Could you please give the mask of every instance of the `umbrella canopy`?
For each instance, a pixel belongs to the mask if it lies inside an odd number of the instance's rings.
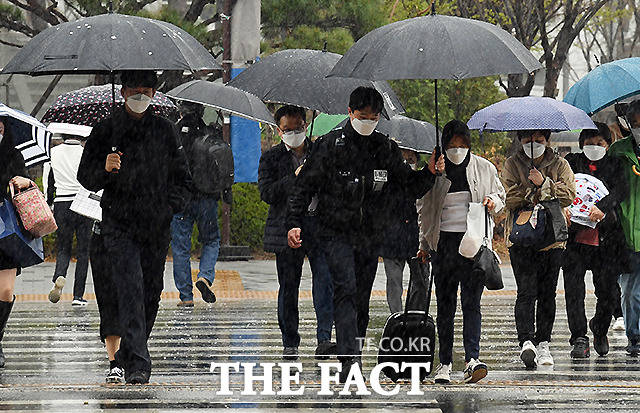
[[[321,136],[326,134],[341,124],[349,116],[341,114],[336,115],[332,115],[321,113],[313,119],[313,136]],[[311,128],[307,128],[307,136],[311,136]]]
[[[229,112],[234,115],[264,123],[275,125],[273,116],[262,101],[251,94],[231,86],[226,86],[221,83],[217,83],[201,80],[194,80],[181,85],[168,92],[167,96],[180,100],[206,105],[224,111]]]
[[[501,74],[529,73],[542,67],[539,61],[519,42],[510,34],[497,26],[481,21],[451,16],[433,14],[397,22],[378,28],[367,34],[355,43],[336,64],[329,76],[349,77],[374,80],[411,79],[462,79]]]
[[[15,147],[20,150],[27,167],[31,167],[50,160],[50,150],[51,134],[43,124],[35,118],[0,103],[0,120],[3,120],[5,125],[5,135],[10,135],[13,140]]]
[[[183,70],[194,71],[222,69],[211,54],[194,38],[183,30],[169,23],[148,18],[110,13],[96,16],[88,17],[50,27],[40,33],[23,46],[5,67],[1,73],[14,73],[34,75],[69,74],[90,74],[129,70]]]
[[[301,49],[291,49],[278,52],[266,57],[248,68],[236,77],[228,84],[253,94],[262,100],[268,102],[294,105],[329,114],[347,114],[349,96],[354,89],[360,86],[374,86],[382,95],[385,102],[385,114],[390,117],[395,114],[404,112],[404,107],[387,82],[375,82],[352,79],[327,79],[326,77],[341,57],[341,55],[324,51]]]
[[[396,115],[389,120],[381,119],[376,128],[377,131],[388,136],[397,143],[401,149],[408,149],[424,153],[431,153],[434,149],[436,145],[436,131],[435,126],[428,122],[417,120],[400,115]],[[340,128],[345,125],[348,119],[344,119],[339,125]]]
[[[112,86],[110,85],[91,86],[63,94],[57,97],[56,101],[46,112],[42,119],[44,123],[53,122],[66,123],[89,126],[93,127],[102,120],[110,116],[112,112]],[[151,102],[151,110],[158,115],[169,118],[177,118],[178,110],[175,105],[167,96],[160,92],[156,92]],[[116,84],[116,105],[124,105],[124,100],[120,92],[121,86]]]
[[[597,129],[594,123],[584,111],[568,104],[548,97],[528,97],[509,98],[489,106],[475,113],[468,122],[468,128],[484,131],[503,131],[547,129],[555,131],[581,129]]]
[[[591,71],[571,87],[564,98],[565,102],[581,109],[590,114],[596,113],[606,107],[632,96],[640,94],[640,58],[634,57],[615,61],[601,65]]]
[[[83,125],[64,123],[57,123],[53,122],[48,125],[47,128],[48,131],[55,135],[71,135],[84,137],[88,137],[92,131],[92,127]]]

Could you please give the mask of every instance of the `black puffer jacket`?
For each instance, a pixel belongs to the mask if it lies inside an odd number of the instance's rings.
[[[18,176],[27,177],[27,174],[24,160],[19,150],[14,147],[13,141],[10,136],[6,135],[0,143],[0,196],[6,195],[9,182],[13,177]]]
[[[289,204],[290,211],[287,223],[288,228],[301,228],[302,220],[313,195],[317,193],[319,202],[317,209],[319,237],[346,237],[353,243],[372,252],[379,252],[384,230],[384,219],[387,203],[391,201],[382,189],[388,186],[402,188],[414,199],[421,197],[432,187],[435,177],[425,168],[420,171],[413,171],[404,161],[396,143],[376,131],[371,136],[362,136],[355,132],[349,121],[344,128],[335,130],[320,138],[314,143],[311,153],[296,180],[296,187]]]
[[[106,232],[112,226],[140,240],[153,239],[158,236],[167,236],[172,215],[183,211],[190,198],[190,177],[185,156],[173,123],[166,119],[147,112],[141,120],[132,119],[123,109],[116,112],[114,122],[109,118],[95,126],[87,141],[78,171],[78,180],[86,188],[92,191],[104,190],[101,203],[103,210],[103,227]],[[115,148],[121,153],[121,170],[117,173],[110,173],[104,170],[107,156]],[[112,134],[114,124],[116,128]]]

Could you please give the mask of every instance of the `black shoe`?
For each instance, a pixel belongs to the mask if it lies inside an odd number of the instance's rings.
[[[2,347],[2,341],[4,334],[5,328],[15,300],[15,296],[13,302],[0,301],[0,368],[5,367],[5,358]]]
[[[352,368],[359,368],[361,369],[361,360],[356,357],[347,357],[349,358],[342,359],[341,362],[342,367],[339,376],[339,383],[345,383],[347,379]],[[354,365],[359,365],[356,367]]]
[[[609,344],[608,339],[605,331],[605,335],[599,335],[594,331],[593,322],[593,318],[589,322],[589,328],[593,333],[594,337],[593,342],[595,351],[601,356],[605,356],[609,351]]]
[[[577,358],[575,359],[585,358],[589,358],[590,356],[589,340],[585,337],[579,337],[574,341],[573,348],[570,354],[571,358]]]
[[[629,342],[626,348],[626,351],[628,355],[632,356],[636,356],[640,355],[640,343],[636,340],[629,340]]]
[[[298,358],[298,348],[296,347],[284,347],[283,352],[283,359],[286,360],[297,360]]]
[[[315,360],[325,360],[329,359],[329,356],[337,355],[337,347],[336,343],[329,341],[324,341],[319,343],[315,351]]]
[[[216,303],[216,297],[209,283],[206,279],[202,278],[198,278],[195,285],[198,289],[202,295],[203,300],[208,303]]]
[[[150,373],[151,372],[140,370],[136,371],[135,371],[129,375],[126,379],[126,383],[129,384],[145,384],[149,383]]]

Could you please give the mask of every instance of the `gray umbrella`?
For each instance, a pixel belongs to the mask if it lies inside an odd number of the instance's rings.
[[[426,153],[431,153],[436,145],[436,131],[435,126],[428,122],[417,120],[400,115],[396,115],[389,120],[381,118],[376,129],[379,132],[388,136],[397,143],[400,148],[413,150],[417,152]],[[337,126],[342,128],[349,120],[349,117]]]
[[[264,101],[268,102],[294,105],[328,114],[347,114],[350,93],[359,86],[375,86],[381,93],[385,101],[385,112],[389,117],[395,114],[404,112],[404,107],[387,82],[373,82],[364,80],[339,78],[327,79],[326,77],[341,57],[341,55],[325,51],[301,49],[289,49],[272,54],[249,67],[232,80],[229,85],[239,88],[255,95]]]
[[[512,35],[495,25],[477,20],[435,14],[435,2],[433,2],[431,15],[400,21],[378,28],[367,34],[355,43],[331,71],[329,77],[344,77],[374,80],[413,79],[435,79],[435,110],[436,128],[438,128],[438,97],[437,79],[461,79],[502,74],[530,73],[542,67],[538,60],[520,43]],[[437,136],[437,151],[439,148],[439,140]]]
[[[23,46],[3,70],[2,74],[13,73],[35,75],[98,73],[109,73],[126,70],[181,70],[194,71],[222,69],[211,54],[194,38],[183,30],[169,23],[148,18],[110,13],[84,18],[50,27],[40,33]]]
[[[194,80],[180,85],[165,94],[175,99],[207,105],[223,111],[229,112],[234,115],[257,121],[275,125],[273,116],[262,101],[249,93],[233,87],[217,83],[201,80]]]

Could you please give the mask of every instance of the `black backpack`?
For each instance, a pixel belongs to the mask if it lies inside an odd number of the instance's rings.
[[[435,334],[435,324],[433,319],[429,314],[429,309],[432,281],[432,276],[429,276],[429,284],[427,289],[426,273],[429,271],[427,265],[421,263],[415,256],[410,262],[410,282],[404,310],[390,315],[387,320],[380,341],[378,355],[378,364],[389,362],[398,364],[399,370],[403,363],[428,363],[429,369],[420,368],[420,381],[424,380],[431,372],[434,358]],[[411,369],[407,368],[403,371],[397,372],[388,366],[381,370],[385,375],[395,382],[402,379],[407,380],[411,379]]]
[[[222,135],[219,130],[214,130],[209,133],[195,138],[191,146],[189,157],[190,169],[194,186],[199,192],[211,195],[215,195],[228,188],[234,183],[234,165],[233,154],[230,145],[222,139]]]

